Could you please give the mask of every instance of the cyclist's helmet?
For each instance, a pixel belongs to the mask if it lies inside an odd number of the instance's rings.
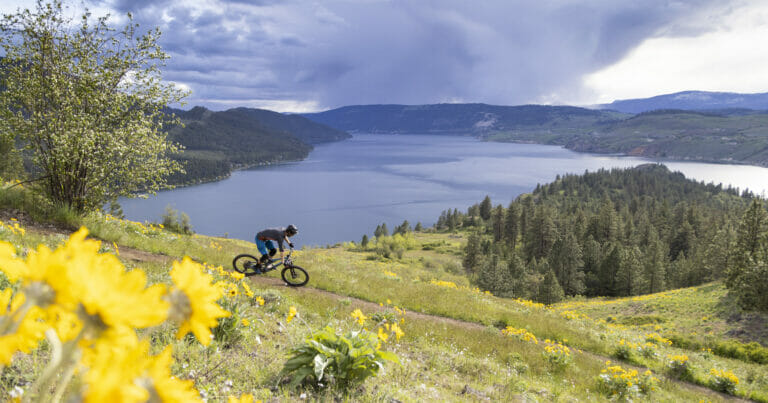
[[[292,224],[288,226],[287,226],[285,230],[286,235],[288,236],[292,236],[298,233],[298,230],[296,226]]]

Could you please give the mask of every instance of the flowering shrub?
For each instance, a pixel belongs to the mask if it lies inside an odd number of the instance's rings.
[[[643,357],[648,358],[652,358],[656,356],[656,345],[650,342],[649,342],[644,343],[637,346],[637,350]]]
[[[657,333],[653,332],[654,333],[649,333],[645,335],[645,340],[648,342],[660,345],[666,345],[670,346],[672,345],[672,341],[663,337]]]
[[[535,335],[531,333],[525,329],[519,329],[509,326],[506,327],[501,333],[516,337],[520,340],[533,343],[538,345],[538,341]]]
[[[566,310],[567,311],[563,311],[559,312],[559,315],[563,318],[567,320],[584,319],[590,319],[588,315],[580,313],[574,311],[570,311]]]
[[[16,352],[29,353],[38,346],[42,338],[47,338],[54,357],[31,388],[29,395],[43,401],[52,390],[58,401],[68,389],[69,379],[76,369],[81,375],[82,381],[67,400],[100,401],[146,401],[150,399],[185,401],[200,401],[192,382],[172,377],[170,372],[171,348],[167,347],[158,355],[149,355],[149,342],[139,338],[136,329],[146,329],[169,321],[178,325],[177,337],[181,338],[190,333],[206,347],[211,341],[211,327],[218,325],[218,319],[230,315],[216,303],[223,295],[223,290],[201,266],[187,258],[180,262],[174,262],[171,272],[172,285],[156,284],[148,287],[144,271],[136,269],[127,272],[115,255],[99,253],[100,242],[86,239],[87,230],[83,228],[71,236],[65,244],[53,251],[44,246],[29,252],[23,260],[10,243],[0,242],[0,269],[12,285],[0,291],[0,364],[9,365]],[[64,374],[61,380],[56,380],[59,373]]]
[[[736,387],[739,383],[739,379],[733,372],[724,370],[720,370],[713,368],[710,371],[710,380],[709,382],[712,388],[721,392],[731,394],[735,394]]]
[[[667,355],[668,360],[667,365],[668,372],[673,376],[680,379],[687,380],[692,378],[692,370],[690,366],[688,356],[683,354],[684,355]]]
[[[542,354],[552,368],[563,370],[566,367],[571,364],[572,360],[569,347],[566,346],[558,342],[557,344],[547,345],[544,347],[545,351]]]
[[[647,395],[654,391],[659,380],[653,374],[650,370],[646,371],[641,377],[636,369],[626,370],[619,365],[611,366],[611,361],[605,361],[606,368],[602,370],[598,378],[599,389],[605,394],[612,398],[628,400],[642,393]]]
[[[616,347],[614,351],[613,356],[619,359],[626,360],[632,360],[633,356],[633,350],[637,349],[638,345],[635,343],[629,342],[624,339],[621,339]]]

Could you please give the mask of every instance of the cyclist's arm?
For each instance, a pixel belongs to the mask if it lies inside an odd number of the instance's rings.
[[[291,243],[290,239],[286,234],[283,238],[284,241],[288,244],[290,248],[293,248],[293,244]],[[280,249],[281,255],[281,260],[285,261],[284,260],[283,248],[282,250],[282,248]]]

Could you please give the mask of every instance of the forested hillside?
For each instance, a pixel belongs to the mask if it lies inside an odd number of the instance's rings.
[[[560,145],[575,151],[584,152],[634,155],[652,158],[750,164],[768,166],[768,112],[755,110],[723,107],[714,103],[707,111],[669,110],[656,110],[635,115],[609,110],[596,110],[567,106],[524,105],[520,106],[499,106],[480,104],[438,104],[434,105],[379,105],[349,106],[323,112],[303,115],[313,120],[345,131],[371,133],[471,135],[485,140]]]
[[[170,111],[181,119],[183,126],[176,126],[171,129],[169,135],[170,140],[182,144],[186,151],[174,158],[184,163],[186,174],[176,174],[169,179],[171,183],[190,183],[217,179],[228,175],[232,169],[246,166],[302,159],[306,157],[314,144],[342,140],[350,137],[347,133],[316,123],[297,115],[287,115],[265,110],[245,108],[237,108],[219,112],[214,112],[202,107],[195,107],[188,111],[176,110]]]
[[[560,134],[576,133],[593,126],[615,121],[630,116],[616,112],[586,109],[581,107],[536,105],[502,106],[482,104],[436,104],[434,105],[367,105],[349,106],[318,113],[304,114],[307,118],[342,130],[369,133],[436,134],[485,135],[500,131],[514,130],[544,132],[556,131]]]
[[[643,113],[628,119],[617,122],[591,132],[574,136],[565,143],[566,147],[575,151],[605,153],[620,153],[655,158],[679,159],[726,162],[741,162],[764,166],[768,165],[768,114],[742,111],[699,112],[676,110],[662,110]]]
[[[615,169],[562,177],[514,200],[506,207],[499,205],[493,207],[489,198],[469,208],[466,214],[453,210],[444,211],[436,225],[438,230],[468,229],[471,233],[464,253],[464,267],[479,286],[498,295],[536,299],[546,303],[557,302],[565,296],[631,296],[696,285],[732,275],[745,267],[743,249],[742,218],[752,202],[759,204],[752,194],[718,185],[697,183],[660,165],[651,164],[625,170]],[[756,232],[768,240],[764,218],[762,225]],[[768,241],[762,247],[768,251]]]

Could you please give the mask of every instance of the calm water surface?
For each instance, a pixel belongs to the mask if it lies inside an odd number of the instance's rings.
[[[294,243],[298,245],[322,245],[351,240],[359,241],[363,234],[371,234],[378,224],[385,222],[391,230],[406,219],[413,225],[419,221],[426,226],[432,225],[444,209],[457,208],[462,211],[489,195],[494,203],[506,205],[519,194],[531,191],[537,184],[550,182],[559,174],[594,171],[600,168],[629,167],[649,162],[645,159],[584,154],[553,146],[481,142],[468,137],[407,135],[357,135],[350,140],[318,146],[305,161],[236,172],[227,180],[163,192],[148,199],[124,199],[120,201],[128,220],[159,222],[167,204],[188,214],[196,232],[211,235],[232,237],[252,241],[255,232],[263,228],[296,224],[300,231]],[[677,162],[665,162],[668,167],[698,180],[727,184],[761,193],[768,189],[768,169],[759,167]]]

